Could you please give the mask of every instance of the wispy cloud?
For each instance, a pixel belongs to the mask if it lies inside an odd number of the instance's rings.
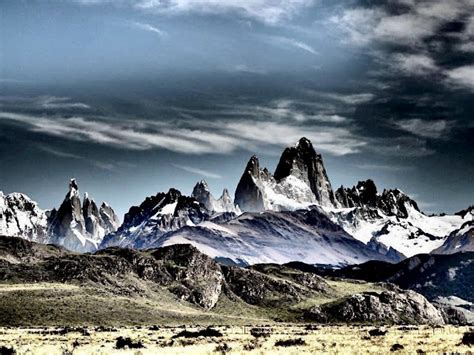
[[[467,65],[469,66],[464,66],[452,69],[447,71],[446,73],[449,81],[457,86],[461,86],[466,87],[474,91],[474,65]]]
[[[296,39],[287,37],[279,36],[269,36],[265,38],[268,42],[273,43],[280,46],[298,48],[296,49],[302,50],[313,55],[319,55],[319,54],[313,47],[308,44]]]
[[[153,13],[177,15],[191,13],[223,14],[232,13],[244,18],[250,19],[272,25],[291,19],[303,9],[313,4],[315,0],[221,0],[169,0],[165,1],[159,0],[72,0],[82,4],[88,5],[107,4],[111,5],[118,4],[127,4],[132,8]]]
[[[63,118],[27,115],[15,113],[4,112],[0,114],[0,119],[18,122],[23,124],[31,131],[78,141],[86,141],[94,143],[123,149],[144,150],[159,148],[181,153],[194,154],[227,154],[238,149],[246,149],[254,151],[260,146],[283,146],[293,144],[304,135],[314,141],[316,146],[320,151],[335,155],[344,155],[358,152],[366,143],[364,139],[354,134],[349,127],[320,126],[313,128],[289,122],[244,120],[237,121],[223,120],[218,120],[211,122],[196,121],[184,128],[177,127],[176,122],[170,123],[162,122],[158,124],[143,120],[95,119],[79,117]]]
[[[176,164],[172,164],[174,167],[182,170],[199,176],[204,177],[215,179],[221,179],[222,177],[221,175],[202,169],[189,166]]]
[[[154,26],[147,23],[136,22],[132,22],[131,25],[133,27],[142,30],[154,33],[161,37],[166,36],[167,33],[164,31]]]
[[[452,123],[448,121],[443,119],[435,120],[424,120],[416,118],[414,119],[410,119],[402,120],[394,122],[394,126],[412,134],[422,137],[435,139],[444,137],[448,134],[452,127]]]
[[[103,161],[90,158],[86,158],[86,157],[71,153],[62,151],[52,147],[44,145],[41,145],[36,148],[47,153],[61,158],[68,159],[74,159],[83,161],[87,164],[91,165],[104,170],[112,171],[116,169],[117,165],[113,163]]]
[[[19,105],[23,109],[31,109],[35,110],[37,109],[64,110],[88,110],[92,107],[85,103],[81,102],[77,102],[68,97],[64,97],[48,95],[42,95],[44,96],[30,97],[4,96],[0,96],[0,102],[9,105]]]
[[[53,109],[90,109],[90,106],[84,103],[78,102],[71,102],[71,99],[67,97],[45,96],[41,96],[35,99],[35,103],[44,108]]]
[[[245,73],[262,75],[266,74],[266,71],[264,69],[253,67],[243,64],[238,64],[231,68],[231,71]]]
[[[364,92],[360,93],[348,94],[344,94],[333,92],[306,91],[309,95],[327,99],[339,102],[348,105],[358,105],[369,102],[375,98],[375,94]]]
[[[365,170],[376,171],[402,171],[413,170],[416,168],[413,166],[406,166],[393,164],[387,165],[389,164],[356,164],[358,165],[353,165],[357,168]]]

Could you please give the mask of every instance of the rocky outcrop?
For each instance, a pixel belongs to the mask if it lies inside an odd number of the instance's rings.
[[[422,324],[441,325],[445,324],[445,319],[442,312],[429,302],[421,295],[411,290],[403,291],[400,289],[382,291],[381,293],[366,293],[356,294],[336,302],[314,307],[309,310],[304,317],[308,320],[325,323],[368,323],[375,324],[379,323],[384,324]]]
[[[43,261],[47,258],[54,257],[59,257],[67,254],[68,252],[63,248],[52,245],[46,245],[30,241],[23,238],[15,237],[0,236],[0,260],[12,264],[19,264],[23,263],[28,264],[32,264],[38,262]]]
[[[224,281],[223,273],[219,265],[212,259],[201,253],[195,248],[189,245],[175,245],[158,249],[155,251],[151,252],[151,256],[162,263],[167,273],[169,273],[174,281],[179,283],[176,287],[172,287],[171,291],[182,299],[209,309],[215,306],[221,293]]]
[[[324,293],[329,292],[330,288],[324,281],[320,284],[326,284],[321,289],[316,290],[310,286],[314,286],[304,276],[300,276],[305,283],[293,282],[280,278],[273,277],[257,271],[233,266],[222,266],[226,282],[229,289],[240,298],[247,303],[255,305],[264,305],[268,306],[281,304],[292,301],[293,302],[298,301],[315,293]]]

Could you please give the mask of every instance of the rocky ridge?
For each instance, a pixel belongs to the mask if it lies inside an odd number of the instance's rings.
[[[222,297],[231,302],[241,302],[273,312],[277,321],[279,311],[294,312],[296,317],[305,314],[306,320],[327,322],[338,321],[352,323],[371,321],[383,323],[426,324],[443,324],[454,317],[446,317],[422,296],[413,291],[404,291],[389,285],[380,293],[364,293],[342,298],[338,301],[320,306],[292,310],[290,306],[314,299],[338,297],[338,292],[322,278],[312,273],[274,264],[266,265],[256,265],[251,268],[221,265],[192,246],[183,244],[142,251],[118,248],[108,248],[92,254],[71,253],[61,248],[38,244],[14,237],[0,237],[0,282],[32,283],[51,282],[98,288],[111,295],[147,295],[161,288],[172,294],[176,299],[207,310],[212,309],[219,313],[218,305]]]

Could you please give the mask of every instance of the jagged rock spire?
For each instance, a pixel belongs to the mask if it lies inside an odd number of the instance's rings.
[[[207,183],[204,179],[195,184],[195,186],[192,193],[192,197],[202,204],[210,212],[233,212],[238,214],[240,212],[235,206],[233,202],[227,189],[224,189],[222,194],[219,199],[215,199],[211,192]]]
[[[92,251],[96,249],[101,240],[107,233],[115,231],[118,227],[118,219],[113,209],[108,206],[99,208],[93,199],[92,200],[86,192],[81,203],[78,184],[74,178],[69,181],[69,190],[64,200],[58,210],[51,211],[49,218],[49,225],[48,232],[51,236],[53,243],[62,245],[71,250],[82,251]]]
[[[277,166],[274,175],[277,182],[291,175],[306,181],[316,197],[316,201],[323,206],[331,207],[335,207],[337,203],[328,177],[324,166],[322,156],[316,152],[310,140],[303,136],[295,146],[286,148],[283,153]]]
[[[235,194],[235,203],[239,206],[242,211],[258,212],[264,210],[263,195],[256,183],[260,176],[259,160],[254,154],[247,164],[244,172],[237,186]]]
[[[396,216],[405,218],[409,215],[407,207],[411,207],[419,212],[418,204],[399,189],[384,189],[382,194],[377,193],[377,189],[373,180],[369,179],[364,181],[359,181],[356,186],[349,188],[344,188],[342,185],[336,192],[336,197],[342,207],[352,208],[353,207],[362,207],[377,208],[385,214],[391,216]]]

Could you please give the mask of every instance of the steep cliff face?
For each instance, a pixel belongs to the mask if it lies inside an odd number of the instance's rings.
[[[261,181],[261,172],[258,158],[254,154],[250,159],[237,186],[235,194],[235,202],[242,211],[255,212],[263,211],[264,207],[263,194],[260,188],[257,184]]]
[[[281,157],[274,174],[274,178],[278,183],[290,176],[292,176],[304,182],[308,185],[315,196],[318,204],[323,206],[332,207],[336,207],[336,199],[324,166],[322,156],[316,152],[312,144],[308,139],[303,137],[298,142],[295,146],[286,148]]]

